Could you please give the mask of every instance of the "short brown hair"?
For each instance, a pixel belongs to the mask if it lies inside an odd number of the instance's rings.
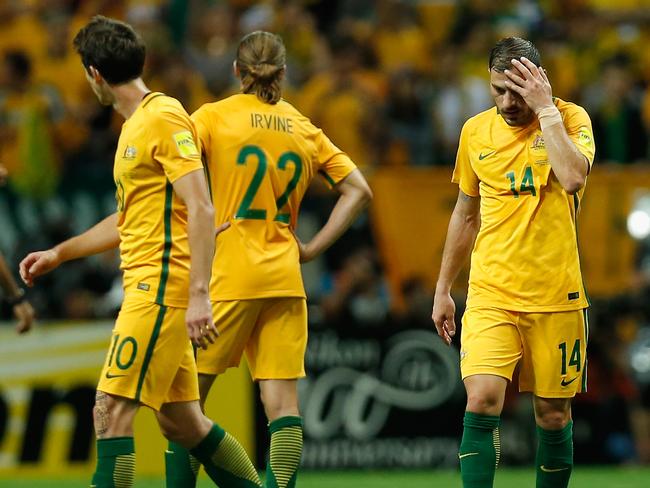
[[[242,38],[238,47],[236,63],[240,74],[244,93],[255,93],[259,99],[266,103],[275,104],[281,99],[281,88],[280,83],[285,68],[286,50],[282,40],[278,35],[263,31],[255,31]]]
[[[499,40],[490,53],[489,64],[490,70],[494,69],[495,71],[502,72],[506,69],[512,69],[512,59],[518,59],[525,57],[537,66],[541,66],[541,57],[539,51],[531,41],[517,37],[510,37]]]
[[[104,79],[110,84],[121,84],[140,77],[142,73],[145,59],[145,45],[140,37],[131,26],[123,22],[98,15],[94,17],[78,32],[73,41],[73,46],[81,58],[83,64],[87,70],[92,66],[97,69]]]

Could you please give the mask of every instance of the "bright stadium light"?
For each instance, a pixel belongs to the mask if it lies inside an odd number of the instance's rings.
[[[634,210],[629,215],[627,221],[627,228],[629,233],[634,239],[641,240],[645,239],[650,233],[650,215],[646,212],[642,210]]]
[[[650,194],[645,194],[636,200],[634,206],[627,219],[627,229],[629,234],[636,240],[643,240],[650,236]]]

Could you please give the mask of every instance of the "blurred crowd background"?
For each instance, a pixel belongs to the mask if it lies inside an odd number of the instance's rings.
[[[190,113],[202,104],[238,92],[231,68],[239,38],[252,30],[270,30],[283,36],[288,52],[285,98],[325,131],[369,175],[386,166],[453,166],[461,126],[467,118],[491,106],[487,64],[489,50],[499,38],[515,35],[532,39],[539,48],[556,96],[583,105],[592,117],[597,147],[597,164],[640,165],[648,160],[650,123],[650,1],[646,0],[274,0],[1,0],[0,5],[0,162],[10,170],[9,183],[0,190],[0,248],[14,267],[28,251],[45,248],[90,226],[115,209],[112,167],[114,151],[122,120],[109,107],[101,107],[88,87],[81,64],[71,46],[72,37],[91,15],[99,13],[129,21],[148,44],[145,80],[151,90],[162,91],[181,100]],[[328,254],[304,269],[313,328],[352,323],[361,328],[430,327],[431,283],[411,278],[400,285],[404,306],[396,313],[374,239],[371,221],[366,215]],[[623,316],[644,321],[649,301],[643,291],[650,279],[636,277],[619,297],[596,297],[592,322],[595,326],[590,354],[591,392],[579,400],[593,420],[616,419],[604,433],[602,462],[650,462],[650,387],[630,374],[628,344],[611,330]],[[41,319],[89,319],[114,317],[122,296],[117,253],[72,263],[46,277],[28,294]],[[336,196],[315,185],[304,203],[299,232],[310,236],[325,220]],[[10,308],[3,308],[4,319],[10,319]]]

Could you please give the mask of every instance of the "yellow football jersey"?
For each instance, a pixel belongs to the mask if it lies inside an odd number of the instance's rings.
[[[163,305],[186,308],[188,299],[190,259],[187,232],[187,213],[185,205],[174,193],[172,183],[185,174],[204,168],[196,144],[196,131],[189,116],[178,101],[161,93],[150,93],[143,100],[131,117],[123,123],[115,158],[114,170],[120,239],[121,264],[125,294],[138,293],[145,299]]]
[[[456,163],[452,179],[467,196],[480,196],[481,225],[472,254],[467,306],[491,306],[513,311],[535,312],[576,310],[588,306],[580,268],[576,228],[576,218],[584,189],[574,196],[566,193],[552,171],[539,124],[535,122],[525,127],[510,127],[493,107],[468,120],[462,129]],[[595,150],[590,119],[585,110],[575,104],[555,99],[570,138],[592,165]]]
[[[216,216],[216,224],[231,222],[231,227],[217,237],[215,258],[212,271],[211,298],[218,301],[276,297],[305,297],[299,262],[299,250],[292,231],[296,224],[299,206],[311,180],[318,173],[333,187],[355,169],[354,163],[305,117],[284,100],[274,105],[263,103],[253,94],[238,94],[217,102],[204,105],[192,115],[206,160],[206,165]]]

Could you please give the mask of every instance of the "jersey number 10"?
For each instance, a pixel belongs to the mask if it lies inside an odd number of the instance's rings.
[[[235,215],[239,219],[248,219],[265,220],[268,212],[264,209],[255,209],[251,208],[252,203],[259,189],[267,171],[267,159],[265,154],[260,147],[253,145],[247,145],[242,148],[239,153],[237,159],[237,165],[246,165],[250,155],[257,158],[257,167],[252,180],[247,189],[243,199]],[[277,168],[283,171],[287,170],[287,163],[293,163],[294,169],[294,173],[285,190],[276,200],[276,204],[277,212],[274,220],[279,222],[290,223],[290,213],[280,213],[280,211],[287,203],[291,194],[295,189],[300,179],[302,172],[302,161],[297,153],[289,151],[282,154],[279,158],[277,164]]]

